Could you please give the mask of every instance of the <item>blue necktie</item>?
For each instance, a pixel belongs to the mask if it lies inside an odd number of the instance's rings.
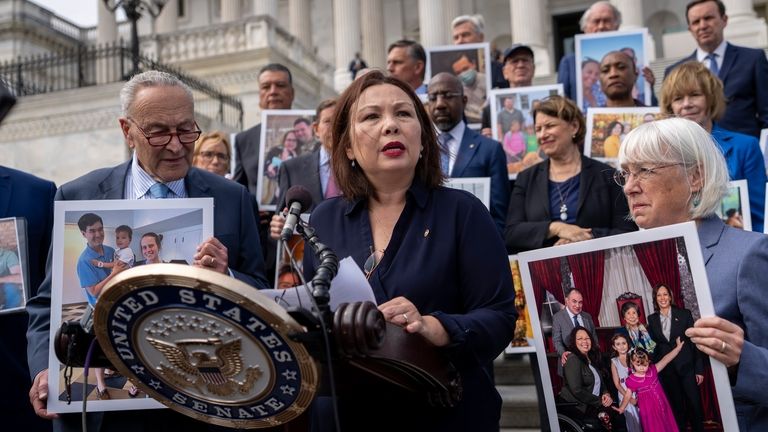
[[[578,315],[574,315],[573,318],[574,323],[574,327],[579,327],[580,325],[578,319]]]
[[[711,53],[705,57],[709,60],[709,68],[712,73],[716,76],[719,77],[719,68],[717,64],[717,57],[718,55],[714,53]]]
[[[169,186],[159,182],[152,185],[149,190],[150,195],[154,199],[163,199],[167,198],[170,191]]]
[[[450,171],[449,173],[450,163],[450,148],[449,144],[452,138],[450,133],[445,132],[440,134],[439,139],[441,150],[441,169],[446,177],[450,177]]]

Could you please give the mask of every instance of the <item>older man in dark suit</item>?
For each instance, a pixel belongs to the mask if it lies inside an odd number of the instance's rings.
[[[135,76],[125,84],[121,92],[122,117],[118,119],[127,144],[133,151],[133,159],[115,167],[96,170],[60,187],[56,194],[56,200],[144,199],[212,197],[214,201],[214,236],[200,244],[192,265],[230,275],[257,288],[267,287],[255,219],[255,202],[244,187],[214,174],[191,167],[194,143],[200,134],[194,116],[194,105],[191,90],[174,76],[163,72],[149,71]],[[33,382],[30,399],[38,415],[47,418],[58,417],[46,411],[47,397],[51,285],[50,256],[46,276],[37,296],[29,302],[28,359]],[[170,431],[183,430],[188,431],[207,430],[207,425],[167,410],[151,410],[139,414],[130,411],[88,414],[88,429],[92,431],[128,431],[139,430]],[[80,415],[61,415],[57,421],[57,430],[81,430]],[[57,370],[50,379],[59,379]]]
[[[490,212],[499,229],[500,234],[503,234],[510,192],[505,153],[499,142],[482,136],[467,126],[463,116],[467,98],[463,91],[463,86],[457,77],[448,73],[439,73],[430,80],[428,87],[429,113],[438,130],[438,139],[444,151],[442,163],[444,173],[450,177],[490,177]]]
[[[725,113],[718,122],[719,126],[725,129],[759,137],[761,129],[768,127],[768,61],[763,50],[737,46],[724,41],[724,30],[728,21],[723,2],[718,0],[695,0],[687,5],[686,14],[689,30],[697,42],[697,49],[691,55],[665,69],[665,76],[674,68],[683,63],[691,61],[698,61],[708,66],[714,75],[718,76],[723,83],[727,103]]]

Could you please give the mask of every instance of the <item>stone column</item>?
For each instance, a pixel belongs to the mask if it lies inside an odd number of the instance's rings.
[[[756,48],[764,48],[768,43],[768,27],[765,20],[756,16],[753,5],[753,0],[724,0],[727,16],[729,17],[728,24],[725,29],[725,39],[736,45],[741,45]]]
[[[110,11],[106,6],[103,1],[97,1],[97,11],[98,15],[97,32],[97,43],[100,44],[113,42],[117,40],[117,25],[115,13]]]
[[[444,22],[446,33],[446,38],[445,40],[448,45],[454,42],[452,38],[453,34],[451,26],[451,22],[457,17],[462,15],[459,0],[445,0],[443,3],[443,12]],[[486,41],[491,42],[487,38]]]
[[[360,52],[361,48],[360,33],[360,3],[356,0],[333,0],[333,16],[335,55],[335,62],[336,68],[334,80],[334,87],[336,91],[341,92],[348,86],[351,81],[351,76],[348,69],[349,63],[353,60],[355,53]]]
[[[418,0],[418,6],[420,33],[420,42],[423,47],[427,48],[446,44],[446,25],[443,9],[443,2],[440,0]]]
[[[178,17],[178,1],[168,1],[157,18],[155,24],[155,33],[167,33],[174,32],[178,29],[178,25],[177,21]],[[148,19],[150,15],[146,12],[144,19]]]
[[[220,16],[221,22],[229,22],[237,20],[241,18],[240,0],[221,0],[220,9]]]
[[[622,24],[620,28],[622,30],[636,29],[644,27],[644,23],[643,6],[641,1],[633,0],[611,0],[611,4],[615,6],[620,12],[622,16]]]
[[[277,0],[253,0],[253,7],[254,15],[268,15],[277,21],[278,9],[277,4]]]
[[[735,22],[752,19],[756,17],[753,5],[753,0],[724,0],[723,2],[726,8],[726,13],[729,18],[729,24]]]
[[[510,0],[512,39],[513,43],[519,43],[527,45],[534,51],[536,69],[535,76],[544,76],[549,75],[552,71],[552,64],[549,51],[546,45],[546,41],[544,19],[549,16],[545,9],[547,5],[546,1],[530,0]]]
[[[311,6],[309,0],[289,0],[288,6],[289,8],[289,30],[298,40],[302,45],[309,49],[312,49],[311,18],[310,20],[311,10]]]
[[[361,16],[361,22],[366,23],[362,28],[362,57],[370,68],[386,68],[386,45],[384,28],[382,0],[361,0],[360,4]]]

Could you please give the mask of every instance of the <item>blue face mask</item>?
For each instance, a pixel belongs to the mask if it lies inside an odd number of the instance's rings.
[[[466,86],[472,86],[475,84],[477,76],[477,70],[473,69],[469,69],[457,75],[462,83]]]

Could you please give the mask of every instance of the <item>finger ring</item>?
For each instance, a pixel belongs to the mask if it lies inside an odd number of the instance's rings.
[[[726,342],[721,340],[722,345],[719,351],[720,353],[724,353],[726,351],[727,347],[727,346]]]
[[[403,313],[402,315],[404,318],[406,323],[408,323],[408,318],[406,313]]]

